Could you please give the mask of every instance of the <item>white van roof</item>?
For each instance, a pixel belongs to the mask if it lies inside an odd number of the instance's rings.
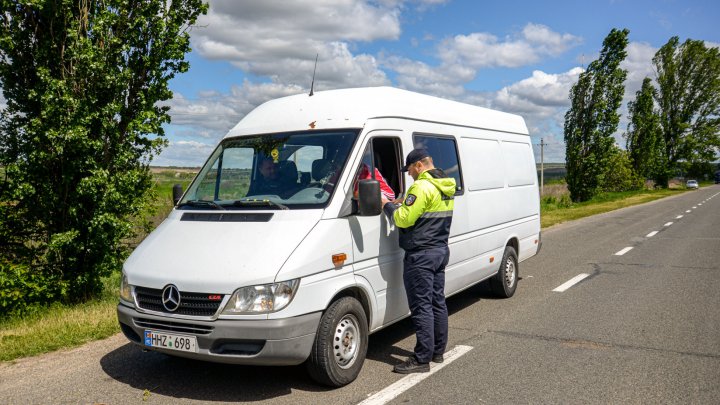
[[[301,94],[281,98],[269,101],[257,107],[244,117],[225,137],[315,129],[362,128],[368,119],[379,118],[402,118],[458,125],[528,135],[528,130],[522,117],[485,108],[389,87],[369,87],[332,90],[317,92],[312,96]]]

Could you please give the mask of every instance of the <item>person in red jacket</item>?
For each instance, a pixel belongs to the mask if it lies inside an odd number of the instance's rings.
[[[377,168],[374,169],[375,175],[375,179],[380,183],[380,187],[382,196],[391,201],[395,200],[395,193]],[[354,197],[358,199],[358,184],[359,180],[370,179],[372,178],[368,165],[363,163],[362,167],[355,182],[354,187]]]

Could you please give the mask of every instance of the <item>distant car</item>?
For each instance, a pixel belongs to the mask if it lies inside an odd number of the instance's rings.
[[[698,189],[699,187],[698,182],[695,180],[688,180],[686,184],[686,187],[689,189]]]

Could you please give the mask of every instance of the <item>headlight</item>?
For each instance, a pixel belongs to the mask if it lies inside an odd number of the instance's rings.
[[[278,311],[287,306],[293,298],[299,284],[299,279],[270,284],[245,287],[239,289],[234,292],[223,311],[223,314],[249,314],[268,313]]]
[[[134,303],[133,300],[131,287],[128,283],[127,277],[123,271],[122,277],[119,294],[120,295],[120,299],[129,303]]]

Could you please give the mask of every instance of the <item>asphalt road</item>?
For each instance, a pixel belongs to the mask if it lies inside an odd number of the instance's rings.
[[[460,345],[473,348],[407,390],[398,392],[392,403],[437,404],[522,403],[720,403],[720,186],[712,186],[655,202],[600,215],[551,228],[543,233],[543,248],[540,255],[520,264],[521,279],[516,295],[509,300],[493,299],[483,286],[474,287],[448,300],[450,315],[450,348]],[[119,335],[75,349],[0,365],[0,403],[149,403],[213,403],[244,402],[356,404],[404,378],[391,372],[391,366],[409,355],[415,342],[411,326],[407,319],[371,336],[368,358],[357,381],[335,391],[314,385],[302,367],[250,367],[213,364],[142,352]],[[588,277],[561,293],[553,290],[582,273]]]

